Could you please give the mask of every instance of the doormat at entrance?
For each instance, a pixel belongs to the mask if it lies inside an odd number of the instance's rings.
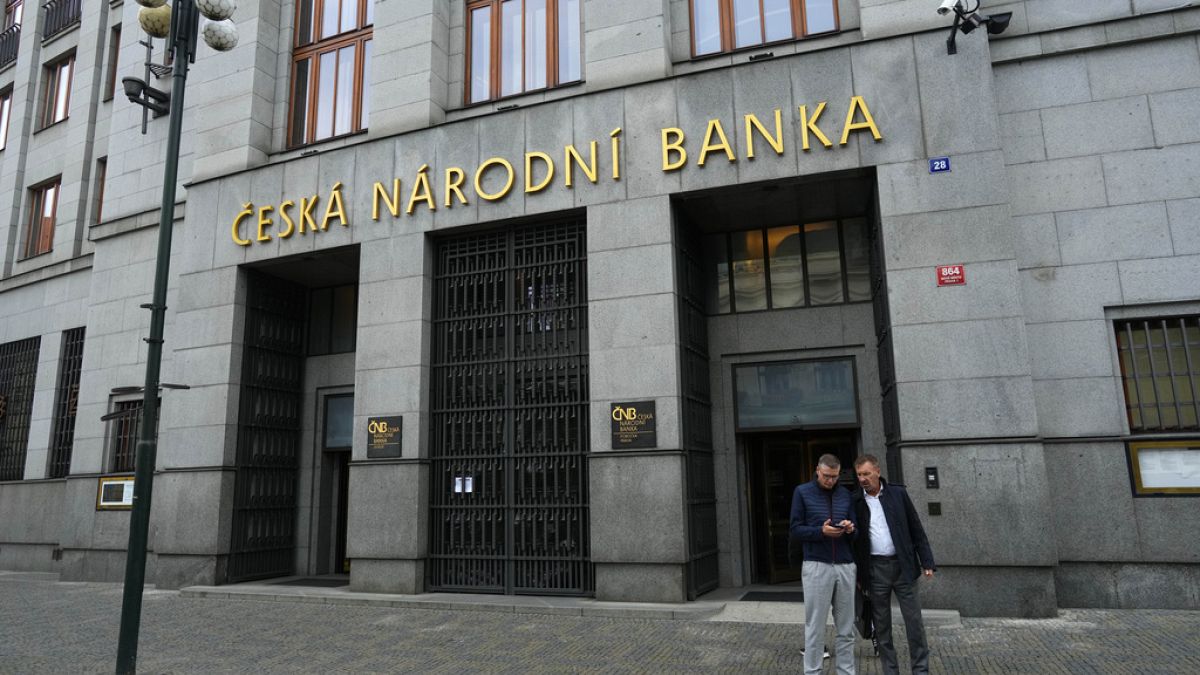
[[[739,601],[768,601],[791,602],[803,602],[804,596],[802,591],[773,592],[765,591],[752,591],[744,594]]]
[[[303,586],[308,587],[340,587],[348,585],[348,579],[340,578],[301,578],[298,579],[275,582],[275,585]]]

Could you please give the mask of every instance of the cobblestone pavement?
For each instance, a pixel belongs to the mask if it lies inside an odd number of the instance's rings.
[[[142,673],[241,672],[405,672],[438,673],[480,672],[679,673],[688,672],[801,673],[798,625],[535,615],[185,597],[170,591],[146,591],[138,663]],[[962,626],[930,629],[934,673],[1200,673],[1200,612],[1064,610],[1056,620],[962,619]],[[122,591],[118,584],[65,583],[0,576],[0,674],[113,672]],[[859,673],[879,673],[878,661],[864,642],[859,645]]]

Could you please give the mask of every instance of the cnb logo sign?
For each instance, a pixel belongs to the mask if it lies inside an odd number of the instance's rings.
[[[388,433],[390,430],[388,420],[383,420],[371,419],[368,424],[368,432],[373,434]]]
[[[637,409],[634,407],[625,407],[618,405],[613,406],[612,416],[613,420],[618,422],[627,421],[633,421],[637,419]]]

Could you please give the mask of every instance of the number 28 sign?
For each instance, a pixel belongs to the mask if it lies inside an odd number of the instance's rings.
[[[960,264],[948,265],[937,266],[936,270],[937,282],[937,286],[957,285],[961,285],[965,284],[965,271],[964,266]]]

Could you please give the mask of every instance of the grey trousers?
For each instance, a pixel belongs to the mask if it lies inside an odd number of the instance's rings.
[[[835,662],[839,675],[855,675],[854,647],[855,643],[854,627],[855,609],[854,597],[856,578],[856,567],[854,563],[832,564],[805,560],[802,566],[802,579],[805,609],[805,642],[804,667],[806,675],[819,675],[822,671],[826,619],[832,605],[836,637]]]
[[[891,620],[891,596],[893,591],[898,599],[905,626],[913,674],[927,675],[929,653],[922,621],[920,604],[915,583],[901,579],[899,562],[895,560],[872,557],[870,564],[870,595],[875,632],[882,669],[885,674],[898,675],[899,671],[897,652],[893,643]]]

